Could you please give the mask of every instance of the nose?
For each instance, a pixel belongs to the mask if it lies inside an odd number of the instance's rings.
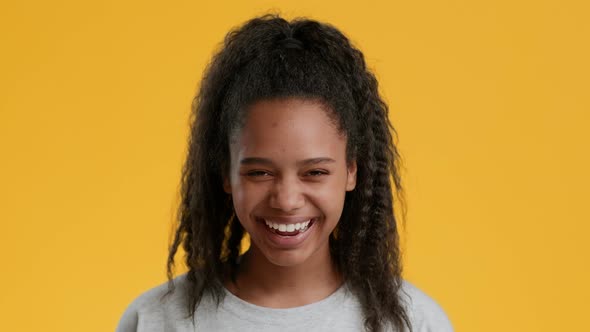
[[[298,209],[304,206],[305,202],[304,194],[303,194],[301,186],[298,179],[292,179],[284,178],[277,181],[273,186],[270,197],[270,206],[275,209],[279,209],[286,212],[293,211]]]

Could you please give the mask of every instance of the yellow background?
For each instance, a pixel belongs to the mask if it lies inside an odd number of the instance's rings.
[[[408,213],[405,246],[405,276],[444,306],[457,331],[588,331],[589,269],[589,147],[589,8],[585,1],[481,1],[459,0],[337,2],[333,1],[166,1],[3,1],[0,10],[0,154],[0,247],[1,251],[0,331],[111,331],[129,302],[143,291],[163,281],[168,236],[178,200],[178,185],[186,144],[190,103],[207,60],[229,29],[258,14],[275,9],[290,18],[304,15],[332,23],[343,30],[364,52],[368,62],[378,75],[384,95],[390,105],[405,162]]]

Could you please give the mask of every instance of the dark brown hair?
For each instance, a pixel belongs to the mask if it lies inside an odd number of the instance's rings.
[[[229,141],[233,132],[243,124],[244,112],[248,105],[261,99],[295,97],[319,100],[327,106],[339,129],[347,138],[347,161],[356,160],[358,168],[356,189],[346,194],[342,216],[329,241],[332,257],[344,278],[362,305],[366,330],[379,331],[390,325],[402,332],[404,325],[411,329],[408,316],[400,300],[399,291],[402,285],[399,237],[394,208],[394,198],[403,198],[399,171],[400,159],[394,141],[395,131],[388,119],[388,107],[378,93],[378,83],[374,75],[367,69],[362,52],[355,48],[344,34],[331,25],[308,19],[297,19],[290,22],[276,15],[266,15],[251,20],[227,34],[221,49],[213,58],[205,73],[198,93],[193,102],[192,125],[187,158],[183,170],[181,196],[176,232],[170,246],[167,268],[171,293],[174,289],[172,281],[175,255],[180,244],[185,250],[189,288],[188,314],[194,319],[194,312],[205,292],[213,294],[219,304],[224,298],[223,281],[226,275],[235,276],[244,230],[236,217],[229,197],[223,190],[223,175],[227,174],[229,163]]]

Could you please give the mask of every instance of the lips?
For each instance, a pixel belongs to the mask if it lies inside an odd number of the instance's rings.
[[[305,222],[318,217],[314,216],[284,217],[262,216],[257,218],[257,219],[262,221],[263,220],[272,222],[280,224],[293,224]]]

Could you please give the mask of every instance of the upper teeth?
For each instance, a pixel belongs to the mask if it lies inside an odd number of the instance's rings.
[[[282,224],[273,222],[268,220],[264,220],[267,226],[268,226],[276,230],[278,230],[282,232],[292,232],[296,230],[298,230],[305,229],[309,224],[311,220],[311,219],[304,222],[292,224]]]

